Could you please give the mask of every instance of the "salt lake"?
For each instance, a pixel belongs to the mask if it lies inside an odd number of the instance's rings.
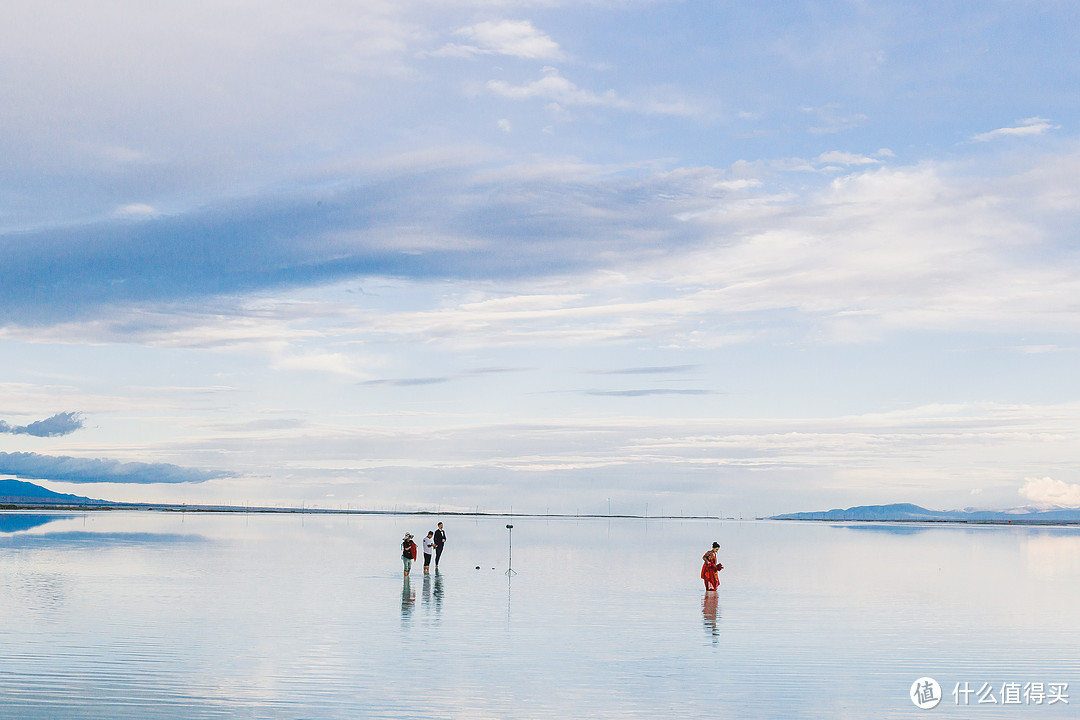
[[[1080,528],[650,519],[128,512],[0,513],[0,718],[683,718],[1074,717],[1080,700]],[[420,538],[441,519],[446,524],[447,546],[438,574],[402,576],[399,541],[406,530]],[[721,543],[721,591],[707,595],[698,576],[702,554],[714,540]],[[910,696],[913,683],[924,676],[937,680],[940,698],[934,710],[918,709]]]

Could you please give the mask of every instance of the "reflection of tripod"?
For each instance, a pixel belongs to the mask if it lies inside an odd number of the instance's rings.
[[[509,553],[508,568],[505,574],[509,576],[518,574],[512,568],[512,536],[513,524],[507,524],[506,527],[509,532]]]

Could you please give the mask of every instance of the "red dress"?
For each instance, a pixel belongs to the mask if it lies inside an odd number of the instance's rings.
[[[706,591],[713,591],[717,590],[719,583],[718,572],[723,568],[722,564],[717,562],[715,552],[710,550],[703,557],[703,564],[701,572],[701,578],[703,579]]]

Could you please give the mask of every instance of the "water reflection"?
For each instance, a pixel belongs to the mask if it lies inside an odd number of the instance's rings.
[[[849,530],[872,532],[902,536],[916,535],[931,530],[940,529],[940,526],[918,525],[906,525],[898,523],[890,524],[871,524],[849,525],[837,525],[831,526]]]
[[[922,528],[912,536],[883,532],[839,533],[819,524],[748,523],[724,527],[724,608],[717,593],[702,594],[696,543],[720,532],[715,522],[678,523],[595,521],[518,519],[520,576],[504,575],[505,520],[487,518],[458,529],[445,570],[403,578],[386,546],[400,536],[399,517],[189,516],[90,513],[38,530],[0,537],[0,719],[57,718],[68,720],[218,720],[224,717],[294,718],[489,717],[540,720],[585,716],[602,720],[666,716],[677,706],[682,719],[901,717],[916,711],[906,696],[913,679],[929,672],[949,691],[956,682],[1006,681],[1069,682],[1080,675],[1075,649],[1080,642],[1080,531]],[[1075,700],[1037,711],[1048,720],[1075,715]],[[402,678],[424,678],[423,692],[401,693]],[[687,703],[705,689],[722,704]],[[401,615],[387,613],[400,589]]]
[[[37,514],[9,513],[0,513],[0,533],[9,534],[28,530],[62,519],[62,516]]]
[[[443,573],[438,572],[438,568],[435,568],[435,578],[434,589],[432,594],[435,604],[435,613],[443,611]]]
[[[713,644],[718,644],[720,635],[718,622],[721,616],[718,601],[718,593],[714,592],[706,592],[703,597],[702,604],[703,625],[707,634],[711,637]]]
[[[1080,535],[1070,529],[1066,531],[1053,532],[1047,531],[1038,531],[1026,533],[1024,537],[1026,541],[1023,546],[1025,562],[1032,572],[1044,577],[1075,577],[1080,574]]]
[[[411,585],[409,576],[405,575],[403,579],[401,602],[402,621],[406,621],[410,620],[415,606],[415,592]]]
[[[107,545],[128,546],[143,546],[193,544],[207,542],[207,538],[200,535],[188,534],[136,532],[103,532],[68,531],[64,532],[48,532],[40,534],[14,534],[1,538],[3,547],[14,549],[28,548],[33,549],[45,547],[99,550]]]

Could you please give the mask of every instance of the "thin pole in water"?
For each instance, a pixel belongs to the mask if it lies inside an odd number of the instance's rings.
[[[512,536],[513,524],[507,524],[506,527],[509,532],[509,550],[508,569],[505,574],[509,576],[518,574],[512,568]]]

